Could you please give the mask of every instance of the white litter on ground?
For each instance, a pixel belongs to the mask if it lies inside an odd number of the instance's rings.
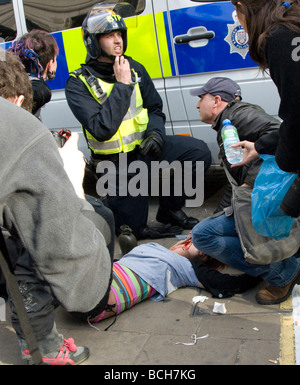
[[[192,300],[194,304],[199,303],[197,302],[202,302],[202,303],[209,298],[206,296],[194,296]]]
[[[214,313],[222,314],[226,314],[227,310],[224,303],[215,302],[213,310]]]
[[[208,338],[209,336],[209,334],[203,335],[205,336],[197,337],[196,333],[195,335],[194,333],[191,337],[194,341],[190,343],[187,343],[177,342],[176,345],[193,346],[197,343],[198,340]]]

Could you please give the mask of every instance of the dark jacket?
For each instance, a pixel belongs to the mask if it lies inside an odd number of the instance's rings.
[[[31,83],[32,81],[33,97],[33,108],[32,113],[38,117],[39,117],[39,113],[41,108],[51,100],[52,94],[51,90],[50,89],[43,79],[34,78],[30,77]]]
[[[281,25],[275,28],[267,40],[266,49],[266,57],[270,71],[270,75],[278,89],[281,100],[279,115],[283,122],[280,128],[280,138],[278,148],[276,154],[276,160],[280,168],[285,171],[291,172],[300,170],[300,79],[299,75],[300,67],[300,52],[299,48],[300,34],[292,31]]]
[[[84,70],[87,66],[93,75],[109,83],[115,83],[114,87],[109,97],[102,105],[97,102],[90,93],[82,81],[78,78],[70,77],[67,82],[65,91],[68,103],[74,115],[86,130],[99,141],[105,141],[111,138],[117,131],[122,121],[128,110],[132,93],[134,89],[134,85],[127,85],[116,81],[114,75],[113,64],[107,63],[101,63],[96,60],[90,60],[87,65],[81,65]],[[129,57],[126,57],[129,61],[132,68],[137,72],[139,79],[139,84],[143,100],[143,107],[148,110],[149,120],[147,131],[157,131],[164,139],[165,135],[165,116],[162,110],[163,106],[162,101],[149,75],[143,66]]]
[[[246,183],[252,187],[260,167],[261,159],[255,160],[244,166],[232,168],[230,166],[226,159],[221,136],[221,131],[224,119],[230,119],[232,123],[237,129],[241,141],[245,140],[255,142],[255,147],[258,153],[265,154],[275,154],[279,138],[279,130],[280,122],[276,119],[268,114],[259,106],[239,101],[233,101],[219,114],[212,126],[213,129],[217,131],[217,139],[220,149],[219,156],[230,173],[239,185]]]

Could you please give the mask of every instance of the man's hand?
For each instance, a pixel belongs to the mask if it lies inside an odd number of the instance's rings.
[[[258,157],[259,155],[256,150],[255,148],[255,144],[253,142],[245,141],[241,141],[231,146],[234,148],[238,147],[242,147],[243,153],[243,161],[237,164],[232,165],[231,167],[235,167],[244,165],[250,162],[254,159]]]
[[[62,148],[59,149],[59,151],[64,163],[64,168],[70,180],[73,185],[77,195],[81,198],[85,200],[85,196],[82,184],[83,184],[83,180],[85,172],[85,164],[84,157],[82,152],[78,150],[78,145],[79,135],[73,132],[69,139]]]
[[[161,155],[163,148],[164,141],[161,135],[154,131],[153,131],[149,133],[148,133],[144,139],[140,146],[140,153],[144,156],[149,156],[153,158],[154,159],[158,159]]]
[[[117,56],[113,67],[114,69],[114,73],[117,81],[118,81],[125,84],[130,84],[132,79],[132,75],[129,62],[124,56]]]

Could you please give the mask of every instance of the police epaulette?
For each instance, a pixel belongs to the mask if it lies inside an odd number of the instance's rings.
[[[81,68],[76,70],[75,70],[70,73],[70,75],[75,75],[77,77],[81,75],[83,71],[83,69]]]

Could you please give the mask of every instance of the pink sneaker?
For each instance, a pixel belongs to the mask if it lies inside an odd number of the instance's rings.
[[[52,352],[46,355],[42,359],[44,365],[77,365],[81,363],[86,360],[89,356],[89,349],[86,347],[81,347],[83,346],[78,347],[74,344],[74,340],[71,338],[67,339],[64,339],[64,343],[61,347],[59,351]],[[28,364],[32,364],[30,353],[28,350],[24,350],[24,355],[28,360]]]

